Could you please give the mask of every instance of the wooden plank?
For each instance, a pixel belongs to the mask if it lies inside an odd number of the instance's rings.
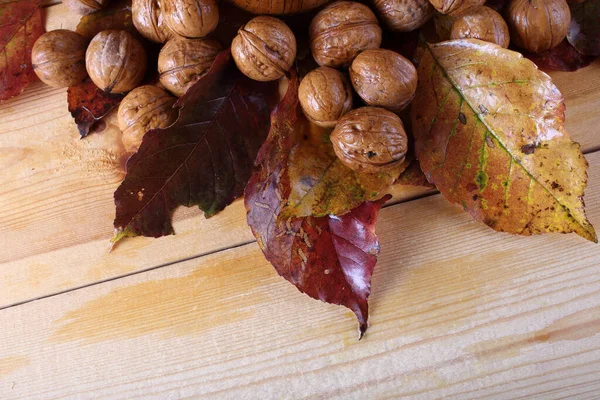
[[[109,255],[106,251],[112,232],[114,209],[112,194],[124,175],[121,168],[124,152],[114,115],[108,118],[104,131],[80,140],[66,107],[66,93],[64,89],[51,89],[38,82],[27,89],[23,95],[0,106],[0,167],[3,171],[0,200],[0,307],[177,261],[252,241],[252,236],[246,225],[243,205],[238,202],[207,222],[196,209],[181,209],[175,215],[177,236],[157,240],[142,238],[127,240]],[[575,139],[581,142],[584,149],[598,149],[600,141],[595,129],[600,123],[600,81],[594,77],[600,72],[600,61],[589,67],[574,73],[554,73],[556,83],[565,95],[567,106],[567,128]],[[46,8],[48,29],[65,28],[74,29],[80,17],[71,14],[62,4]],[[394,203],[426,193],[419,187],[407,191],[396,189]]]
[[[355,317],[345,309],[309,299],[275,274],[255,243],[10,308],[0,311],[0,399],[81,397],[118,399],[203,397],[230,398],[380,398],[405,396],[416,399],[499,399],[531,397],[549,399],[589,395],[599,390],[600,354],[600,247],[571,234],[519,237],[497,233],[473,221],[458,208],[437,195],[383,209],[378,229],[382,240],[382,253],[373,280],[370,329],[363,341],[357,342]],[[593,224],[600,225],[600,152],[590,155],[589,215]]]

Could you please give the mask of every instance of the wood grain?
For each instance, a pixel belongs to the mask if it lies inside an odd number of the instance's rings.
[[[0,398],[109,398],[114,399],[207,397],[224,399],[247,398],[315,398],[319,399],[376,398],[446,399],[593,398],[599,389],[600,357],[600,247],[571,234],[519,237],[496,233],[472,220],[459,209],[448,204],[439,194],[382,210],[378,230],[382,239],[382,253],[373,280],[371,303],[371,327],[364,340],[357,342],[355,319],[350,311],[309,299],[275,274],[255,243],[10,308],[0,311],[0,365],[8,365],[0,379]],[[589,215],[592,223],[600,224],[600,152],[590,155]]]

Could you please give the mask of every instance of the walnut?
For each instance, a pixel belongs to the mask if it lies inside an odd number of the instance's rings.
[[[108,4],[109,0],[63,0],[63,4],[64,4],[73,12],[79,15],[88,15],[97,11],[103,8]]]
[[[158,69],[161,84],[177,97],[181,96],[199,79],[208,72],[214,60],[222,48],[219,42],[209,39],[189,39],[177,37],[170,40],[164,45],[159,54],[158,61]]]
[[[453,22],[450,34],[450,39],[473,38],[483,40],[489,42],[495,43],[507,49],[510,39],[508,28],[504,20],[500,14],[488,7],[482,7],[470,13],[460,16]]]
[[[162,10],[161,9],[158,0],[133,0],[132,7],[132,17],[133,23],[138,32],[151,41],[159,43],[164,43],[171,38],[174,34],[165,23]]]
[[[283,77],[293,64],[296,56],[296,40],[294,34],[284,22],[276,18],[265,16],[258,16],[249,21],[246,25],[241,27],[231,45],[231,49],[234,60],[240,71],[250,78],[259,81],[271,81]]]
[[[206,36],[215,29],[219,21],[219,11],[215,0],[166,0],[161,3],[164,21],[171,31],[181,36],[191,38],[198,38]]]
[[[412,31],[419,28],[427,22],[434,15],[434,9],[429,0],[374,0],[373,5],[383,24],[392,31],[403,32]]]
[[[336,154],[342,163],[353,170],[370,173],[384,172],[396,166],[404,161],[408,147],[408,140],[401,120],[397,115],[382,108],[374,107],[362,107],[349,112],[340,119],[330,137]]]
[[[352,109],[353,96],[350,83],[345,75],[339,71],[328,67],[320,67],[308,73],[303,79],[299,87],[299,100],[305,115],[312,122],[323,127],[333,127],[337,123],[338,119]]]
[[[331,0],[271,0],[267,1],[263,0],[228,0],[238,7],[255,14],[270,14],[275,15],[294,14],[309,11],[326,3]]]
[[[485,0],[429,0],[436,10],[443,14],[458,15],[468,13],[482,6],[485,2]]]
[[[337,1],[320,11],[313,19],[309,28],[309,34],[310,46],[313,57],[319,65],[333,67],[348,67],[356,56],[362,51],[379,47],[382,39],[382,31],[378,24],[377,18],[367,6],[356,2],[348,1]]]
[[[97,34],[90,43],[86,52],[86,69],[91,79],[98,87],[106,92],[115,93],[121,93],[129,91],[137,87],[143,78],[147,67],[147,59],[145,50],[141,43],[127,31],[111,30],[106,30]]]
[[[417,86],[417,74],[414,65],[408,60],[399,54],[390,50],[379,49],[365,51],[359,54],[353,62],[349,71],[352,84],[358,95],[369,105],[382,107],[395,112],[399,112],[407,106],[414,97]]]
[[[46,33],[39,37],[32,48],[32,62],[33,70],[43,83],[55,87],[67,87],[81,82],[87,75],[85,64],[85,55],[87,44],[87,40],[82,36],[74,32],[66,30],[55,30]]]
[[[119,127],[123,133],[122,140],[128,152],[135,152],[139,148],[144,134],[151,129],[169,127],[177,118],[177,109],[172,108],[177,98],[170,95],[164,90],[156,86],[149,85],[145,85],[132,90],[122,101],[118,109],[118,119]]]
[[[568,31],[571,19],[571,14],[566,0],[513,0],[509,3],[506,15],[512,41],[518,46],[535,53],[546,51],[558,45],[565,37]]]

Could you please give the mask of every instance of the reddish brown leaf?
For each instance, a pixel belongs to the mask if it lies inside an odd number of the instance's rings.
[[[435,188],[435,186],[428,181],[424,173],[422,172],[419,161],[415,159],[413,159],[405,170],[403,171],[395,182],[395,184],[401,185],[412,186],[420,186],[430,188]]]
[[[583,55],[579,52],[565,39],[556,47],[547,51],[537,54],[528,52],[522,49],[518,49],[523,55],[535,63],[540,69],[547,70],[570,71],[574,71],[586,67],[592,63],[596,57]]]
[[[113,3],[108,7],[88,15],[81,17],[80,21],[76,28],[76,32],[90,40],[100,31],[112,29],[126,30],[140,38],[141,37],[133,25],[132,16],[131,0],[121,0]]]
[[[87,136],[94,124],[119,105],[125,94],[114,94],[106,93],[99,89],[88,76],[84,82],[68,88],[68,93],[67,98],[69,111],[74,119],[79,131],[81,138]]]
[[[37,79],[31,64],[31,50],[35,42],[45,31],[43,26],[39,7],[42,0],[22,0],[18,1],[8,1],[0,2],[0,102],[20,94],[30,81]]]
[[[579,3],[570,3],[569,6],[571,11],[572,17],[567,39],[577,50],[583,54],[591,56],[600,56],[600,0],[586,0]]]
[[[367,299],[370,292],[370,282],[379,251],[378,239],[375,234],[375,224],[378,212],[387,197],[377,202],[366,202],[342,216],[308,217],[278,221],[278,217],[282,204],[290,193],[289,183],[284,172],[289,154],[295,138],[294,125],[297,121],[298,83],[297,73],[293,72],[286,95],[271,116],[271,128],[268,139],[262,147],[257,160],[260,169],[251,177],[245,191],[245,202],[248,222],[267,260],[271,262],[279,274],[309,296],[329,303],[346,306],[357,315],[361,337],[367,329],[368,313]]]
[[[170,219],[173,210],[180,205],[190,207],[196,205],[205,212],[206,218],[214,215],[240,196],[251,173],[253,161],[269,129],[269,105],[277,95],[277,84],[252,81],[240,73],[231,59],[228,49],[218,56],[208,73],[195,84],[175,105],[181,107],[178,121],[169,128],[152,130],[146,133],[138,152],[128,160],[126,177],[115,193],[116,215],[114,223],[116,231],[113,243],[124,237],[139,235],[157,237],[174,233]]]

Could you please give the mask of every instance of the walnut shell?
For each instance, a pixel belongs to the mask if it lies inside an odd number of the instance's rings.
[[[173,108],[173,105],[177,99],[169,94],[161,88],[150,85],[145,85],[132,90],[122,101],[118,109],[118,121],[119,127],[123,133],[122,140],[127,151],[134,152],[139,148],[144,134],[151,129],[168,127],[177,120],[178,110]]]
[[[351,83],[358,95],[369,105],[382,107],[395,112],[399,112],[407,106],[414,97],[417,86],[417,73],[415,67],[410,61],[394,51],[382,49],[375,49],[362,52],[354,60],[349,70]]]
[[[221,50],[221,46],[219,42],[209,39],[191,39],[176,37],[167,42],[160,51],[158,59],[158,71],[160,75],[160,81],[163,86],[176,96],[180,97],[199,79],[208,72],[214,60]]]
[[[334,127],[340,117],[352,109],[353,98],[352,89],[347,77],[339,71],[328,67],[320,67],[308,73],[301,82],[299,88],[299,100],[305,115],[312,122],[323,127]]]
[[[401,120],[397,115],[382,108],[374,107],[362,107],[349,112],[340,119],[330,137],[335,153],[342,163],[353,170],[370,173],[384,172],[396,166],[404,161],[408,147],[408,140]]]
[[[429,0],[374,0],[373,5],[380,19],[387,28],[393,31],[402,32],[412,31],[419,28],[432,18],[434,13],[434,9]]]
[[[506,12],[507,22],[510,29],[511,40],[518,46],[535,53],[543,52],[557,46],[565,37],[568,31],[571,19],[571,14],[566,0],[512,0],[509,4]]]
[[[103,8],[108,4],[109,0],[62,0],[63,4],[67,6],[71,11],[79,15],[88,15],[97,11]]]
[[[236,64],[240,71],[250,78],[259,81],[271,81],[281,78],[292,66],[296,56],[296,40],[294,34],[284,22],[276,18],[267,16],[258,16],[249,21],[246,25],[240,28],[237,35],[233,40],[231,46],[232,55]]]
[[[497,44],[507,49],[511,38],[510,37],[507,25],[501,15],[492,9],[484,6],[468,14],[460,16],[453,22],[450,34],[450,39],[474,38]]]
[[[309,11],[332,0],[271,0],[267,1],[263,0],[228,0],[238,7],[255,14],[262,14],[281,15],[294,14]]]
[[[433,7],[441,13],[443,14],[456,15],[461,15],[472,11],[482,6],[485,2],[485,0],[429,0]]]
[[[113,93],[121,93],[129,91],[137,87],[144,77],[147,65],[147,59],[145,50],[141,43],[127,31],[111,30],[106,30],[97,34],[90,43],[86,52],[86,69],[93,82],[103,91]]]
[[[200,38],[206,36],[215,29],[219,21],[219,11],[215,0],[165,0],[161,5],[164,21],[171,31],[181,36],[191,38]]]
[[[66,87],[77,84],[84,80],[87,75],[85,64],[85,55],[87,44],[87,40],[82,36],[75,32],[67,30],[55,30],[46,33],[39,37],[32,48],[32,65],[34,71],[41,81],[48,85],[55,87]]]
[[[362,51],[379,47],[382,39],[382,31],[374,14],[367,6],[356,2],[348,1],[337,1],[320,11],[313,19],[309,28],[310,47],[314,59],[321,66],[327,66],[336,68],[349,66],[355,57]]]
[[[133,0],[132,7],[132,18],[134,26],[141,35],[154,42],[160,43],[164,43],[170,39],[174,34],[165,23],[162,10],[161,9],[158,0]]]

